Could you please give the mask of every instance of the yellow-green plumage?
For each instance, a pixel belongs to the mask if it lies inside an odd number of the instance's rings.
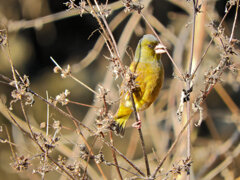
[[[131,71],[137,74],[136,82],[137,88],[133,92],[134,101],[136,106],[137,111],[141,111],[147,108],[154,102],[158,95],[164,79],[164,71],[162,63],[161,64],[160,54],[156,54],[154,49],[158,43],[158,40],[152,35],[148,34],[143,36],[143,38],[139,42],[135,54],[134,61],[131,63],[130,68]],[[129,93],[121,94],[121,98],[119,107],[117,112],[114,117],[117,123],[117,132],[123,135],[125,125],[130,116],[133,111],[132,102]]]

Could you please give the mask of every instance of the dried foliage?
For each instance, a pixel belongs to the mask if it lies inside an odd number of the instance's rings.
[[[239,25],[239,0],[229,0],[225,2],[192,0],[141,1],[125,0],[113,2],[108,1],[70,0],[61,3],[63,10],[57,13],[51,13],[46,0],[37,2],[29,0],[24,3],[19,3],[19,7],[23,12],[23,17],[30,20],[12,20],[5,10],[0,17],[0,40],[1,54],[0,81],[1,85],[0,108],[0,136],[2,164],[0,168],[3,173],[2,178],[10,178],[11,172],[15,174],[14,178],[63,179],[205,179],[238,179],[240,175],[238,170],[240,165],[239,124],[239,93],[240,89],[239,76],[240,40]],[[32,63],[25,62],[28,46],[23,44],[15,46],[20,40],[21,32],[33,28],[36,35],[45,34],[44,40],[35,38],[45,46],[52,37],[46,35],[50,33],[55,34],[55,39],[60,38],[54,33],[57,21],[76,16],[81,20],[92,19],[87,25],[96,29],[79,35],[86,37],[90,36],[88,41],[92,42],[93,48],[89,49],[84,42],[79,49],[80,53],[77,64],[76,59],[72,53],[65,62],[66,68],[59,64],[62,52],[58,50],[57,55],[48,54],[48,67],[54,67],[53,72],[41,70],[41,74],[34,78],[26,73],[22,67]],[[142,34],[154,34],[163,45],[164,53],[163,58],[166,74],[165,84],[156,102],[148,109],[142,113],[137,112],[132,94],[137,87],[135,80],[137,75],[131,72],[126,62],[133,59],[128,51],[129,47],[134,50],[136,43]],[[127,92],[131,93],[135,121],[139,122],[139,116],[144,119],[142,127],[137,130],[129,125],[124,137],[115,136],[116,125],[113,118],[120,98],[119,92]],[[73,50],[77,44],[61,42],[65,46]],[[219,4],[224,5],[225,9],[217,11]],[[11,1],[0,4],[10,7]],[[71,32],[63,36],[71,37],[75,35]],[[15,59],[23,59],[20,66]],[[14,54],[20,49],[22,55]],[[98,34],[96,42],[92,38]],[[65,20],[71,23],[73,18]],[[119,89],[119,80],[123,82]],[[46,98],[43,92],[47,89]],[[41,14],[45,6],[45,14]],[[7,167],[13,167],[10,171]],[[164,18],[168,19],[167,23]]]

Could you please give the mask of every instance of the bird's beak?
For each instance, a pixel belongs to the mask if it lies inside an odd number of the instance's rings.
[[[156,54],[159,54],[166,53],[166,47],[162,44],[160,43],[156,45],[154,49]]]

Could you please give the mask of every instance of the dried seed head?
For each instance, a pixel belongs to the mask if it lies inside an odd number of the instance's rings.
[[[5,29],[1,30],[0,31],[0,46],[6,46],[7,44],[7,33]]]
[[[139,1],[136,2],[132,0],[122,0],[124,7],[125,5],[125,9],[124,11],[126,12],[137,11],[139,14],[141,11],[144,7]]]
[[[67,98],[70,94],[70,92],[67,88],[65,91],[56,96],[54,100],[51,101],[55,101],[51,103],[55,103],[53,104],[57,105],[57,103],[61,103],[62,106],[67,105],[69,103],[69,99]]]
[[[97,164],[99,164],[103,162],[105,162],[104,156],[102,152],[98,153],[100,154],[94,156],[94,158]]]
[[[23,155],[21,156],[16,156],[16,159],[14,159],[14,162],[10,164],[12,167],[13,168],[20,172],[24,170],[27,170],[31,164],[29,161],[29,159],[23,156]]]

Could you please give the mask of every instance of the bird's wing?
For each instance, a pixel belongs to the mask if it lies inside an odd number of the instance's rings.
[[[147,83],[145,80],[146,76],[146,70],[144,64],[146,63],[142,63],[132,62],[131,67],[130,65],[130,70],[135,73],[137,74],[137,76],[135,80],[136,84],[136,87],[133,92],[134,98],[136,102],[135,102],[138,106],[138,104],[141,100],[146,89]]]

